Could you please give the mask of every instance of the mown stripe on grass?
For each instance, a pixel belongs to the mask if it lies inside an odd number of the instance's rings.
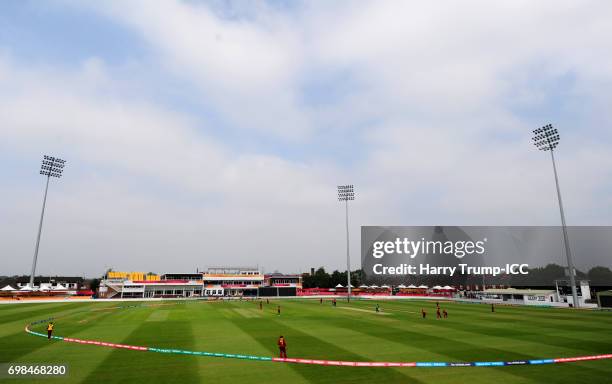
[[[489,308],[482,305],[470,305],[447,302],[440,302],[441,307],[449,309],[450,316],[454,319],[469,317],[469,322],[466,318],[466,324],[473,324],[485,322],[493,328],[497,326],[506,329],[510,328],[523,335],[538,335],[548,332],[552,329],[560,329],[569,333],[573,332],[610,333],[612,328],[607,325],[611,320],[610,315],[593,312],[576,312],[568,314],[555,313],[562,310],[551,308],[521,307],[521,308],[501,306],[496,307],[496,313],[491,313]],[[430,317],[435,314],[435,303],[424,302],[420,307],[425,308]],[[384,308],[393,311],[400,303],[380,303]],[[400,312],[399,317],[412,318]],[[351,305],[363,305],[363,302],[355,302]],[[519,328],[516,324],[523,324],[528,326]],[[473,309],[481,315],[475,317]],[[531,331],[525,331],[527,327]],[[570,339],[566,342],[571,344]]]
[[[518,326],[508,328],[506,324],[494,326],[495,320],[485,325],[480,322],[460,322],[443,320],[441,321],[433,321],[432,324],[436,327],[469,333],[513,340],[519,340],[533,344],[534,349],[543,344],[551,346],[564,348],[570,350],[576,350],[585,351],[591,353],[608,353],[612,348],[609,343],[594,341],[583,341],[578,339],[557,335],[550,335],[545,332],[550,332],[551,328],[546,329],[539,332],[535,331],[529,332],[525,331],[522,326],[523,322],[519,322]],[[533,325],[528,321],[524,321],[525,325]],[[559,328],[558,331],[567,332],[564,328]]]
[[[135,353],[129,350],[119,349],[114,349],[112,353],[103,360],[82,382],[87,383],[121,383],[132,382],[155,383],[192,383],[199,382],[198,363],[195,356],[157,353]],[[153,344],[160,348],[176,348],[193,349],[194,336],[190,321],[168,321],[163,323],[142,322],[120,343],[127,344],[146,345]]]
[[[273,355],[278,353],[276,342],[281,333],[290,341],[288,348],[288,354],[294,353],[302,358],[306,357],[299,352],[301,346],[306,346],[308,351],[316,358],[324,356],[328,360],[341,360],[364,361],[362,356],[331,343],[318,339],[298,330],[292,328],[273,318],[268,317],[263,319],[250,319],[230,318],[233,323],[259,343]],[[290,364],[291,368],[311,383],[337,383],[363,381],[370,382],[396,382],[419,383],[420,381],[402,374],[394,369],[383,370],[363,367],[356,370],[348,370],[344,367],[328,366],[313,366],[298,364]]]
[[[530,314],[501,314],[502,316],[497,312],[491,316],[496,316],[496,322],[503,323],[513,326],[518,322],[529,322],[531,327],[542,329],[548,329],[558,327],[562,327],[568,331],[590,331],[594,332],[603,331],[607,331],[610,329],[605,322],[597,320],[593,323],[589,317],[588,323],[585,318],[575,318],[571,320],[550,320],[543,316],[530,316]]]
[[[24,321],[32,321],[38,319],[27,318],[25,319],[17,319],[9,321],[2,323],[2,327],[0,327],[0,337],[8,336],[14,334],[22,333]],[[44,312],[40,315],[39,320],[41,317],[60,316],[64,317],[73,315],[78,314],[84,310],[82,308],[78,308],[63,310],[59,308],[54,307],[56,311],[50,310]]]
[[[0,324],[4,324],[15,321],[34,321],[51,313],[55,313],[58,309],[62,312],[66,312],[73,309],[83,310],[83,303],[69,303],[60,304],[54,303],[52,304],[31,304],[33,305],[39,305],[34,308],[28,306],[27,310],[23,311],[6,311],[6,307],[10,305],[0,306],[2,309],[0,316]],[[17,307],[23,304],[13,304],[9,306]]]
[[[453,308],[451,311],[451,317],[456,321],[437,321],[430,318],[424,323],[420,316],[401,316],[397,318],[400,320],[409,319],[411,324],[427,324],[427,326],[435,328],[442,328],[464,332],[468,335],[470,334],[494,336],[513,341],[520,340],[527,342],[527,346],[532,343],[532,348],[537,348],[543,344],[564,348],[570,351],[575,347],[578,341],[568,338],[561,338],[555,339],[555,337],[546,335],[541,332],[535,331],[529,332],[524,330],[528,327],[513,327],[509,334],[508,327],[502,328],[491,326],[483,326],[481,322],[477,321],[464,321],[456,322],[457,318],[461,318]],[[603,343],[599,343],[598,348],[585,348],[581,349],[592,353],[606,353],[611,349],[609,344]],[[364,305],[371,308],[373,304],[360,302],[358,303],[353,302],[350,306],[364,308]],[[367,316],[367,319],[380,326],[380,319],[375,320]],[[310,312],[314,311],[313,306],[303,306]],[[488,316],[491,321],[499,317],[493,314]],[[319,312],[327,308],[317,304],[315,307],[320,308]],[[348,305],[343,302],[339,308],[348,307]],[[331,313],[334,309],[330,308],[327,312]],[[593,342],[592,347],[597,346]],[[385,305],[385,309],[390,306]],[[361,318],[365,320],[366,316]]]
[[[5,362],[15,361],[21,357],[30,353],[34,350],[37,350],[49,346],[49,343],[54,343],[58,341],[48,341],[41,338],[31,339],[28,335],[23,333],[23,323],[20,323],[17,333],[0,338],[0,361]],[[57,318],[56,323],[57,323],[59,319],[59,323],[56,327],[56,334],[58,329],[62,330],[61,319],[65,319],[82,313],[82,310],[70,310],[68,311],[63,311],[51,314],[50,317]],[[34,326],[32,329],[44,332],[42,328],[47,324],[40,323],[38,326]],[[80,329],[82,330],[90,328],[95,326],[95,324],[84,324]]]
[[[417,362],[410,363],[386,362],[362,362],[318,360],[297,358],[271,359],[277,362],[299,363],[318,365],[369,367],[396,367],[400,366],[423,367],[434,367],[473,366],[482,367],[531,364],[536,365],[557,363],[608,359],[612,358],[612,354],[595,356],[585,356],[569,358],[543,359],[537,359],[506,362],[499,361],[454,363],[452,362]],[[104,342],[71,338],[58,336],[53,336],[53,339],[64,340],[62,341],[106,346],[143,351],[149,351],[165,353],[178,354],[200,355],[241,359],[270,360],[270,358],[259,357],[255,356],[238,355],[219,353],[197,352],[193,351],[176,349],[163,349],[140,346],[112,344]],[[29,329],[32,324],[26,327],[27,332],[40,337],[45,337],[44,334],[33,331]],[[48,320],[41,320],[35,323],[45,322]]]
[[[431,333],[424,333],[422,327],[417,333],[405,328],[389,326],[385,327],[368,326],[369,322],[367,321],[355,319],[352,326],[360,325],[356,328],[365,333],[386,340],[404,342],[413,347],[449,357],[457,362],[464,361],[502,361],[525,360],[543,360],[540,357],[525,353],[524,351],[516,352],[484,346],[480,344],[474,344],[438,336]],[[584,377],[593,377],[589,375],[595,375],[605,377],[608,373],[592,368],[581,367],[575,366],[574,369],[579,370]],[[514,369],[503,370],[512,375],[530,379],[531,375],[529,370]],[[342,323],[333,322],[341,326],[347,326]],[[554,364],[556,370],[558,365],[560,364]],[[472,355],[468,355],[471,351]]]
[[[72,343],[55,341],[49,342],[43,338],[47,335],[42,335],[43,347],[34,350],[29,354],[20,357],[20,361],[29,363],[36,362],[67,364],[69,368],[69,376],[65,378],[58,378],[62,383],[66,382],[77,383],[87,377],[113,350],[109,348],[90,348],[76,345]],[[90,325],[74,327],[65,323],[65,318],[58,319],[56,323],[60,330],[75,338],[92,336],[103,339],[109,339],[126,337],[139,323],[134,323],[128,327],[113,327],[112,331],[98,325],[112,323],[118,312],[108,312],[86,311],[83,315],[97,315],[96,321]],[[41,382],[54,382],[53,379],[44,378]],[[71,319],[71,324],[77,323],[79,319]],[[44,332],[43,328],[38,330]]]

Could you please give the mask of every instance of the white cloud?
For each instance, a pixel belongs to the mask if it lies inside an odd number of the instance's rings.
[[[99,271],[103,263],[126,264],[128,268],[178,265],[184,269],[219,263],[229,257],[239,264],[260,264],[296,270],[309,266],[287,261],[272,265],[295,241],[303,245],[296,257],[306,259],[315,252],[328,252],[330,248],[312,248],[310,228],[323,217],[330,216],[329,207],[334,205],[334,186],[326,179],[331,171],[288,161],[272,155],[236,153],[224,143],[217,142],[196,131],[195,122],[162,107],[116,97],[108,99],[108,89],[100,91],[98,79],[110,76],[98,63],[92,77],[91,61],[86,62],[79,73],[69,74],[49,71],[19,70],[4,60],[5,86],[0,94],[0,131],[4,147],[35,158],[50,148],[69,159],[65,177],[51,188],[54,203],[50,204],[46,226],[45,248],[61,266],[84,257],[95,261],[86,269],[90,274],[94,265]],[[16,218],[16,222],[2,224],[7,232],[31,233],[37,209],[24,209],[40,199],[31,193],[29,185],[4,189],[4,201],[14,201],[13,207],[6,207],[6,217]],[[21,265],[31,251],[26,238],[20,236],[2,243],[2,254],[18,254],[9,262]],[[83,267],[71,264],[67,269],[76,274]],[[311,211],[315,216],[298,218],[303,210]],[[293,221],[297,224],[292,228],[281,223]],[[41,269],[55,264],[41,261]],[[189,255],[176,264],[178,255]],[[325,233],[322,238],[332,239]]]
[[[257,19],[260,23],[244,20],[231,21],[221,19],[203,4],[191,4],[171,1],[152,3],[144,1],[135,1],[128,4],[120,2],[94,5],[99,11],[132,28],[155,50],[161,63],[176,75],[194,81],[201,93],[195,97],[202,102],[212,103],[233,125],[281,136],[288,139],[299,139],[312,129],[308,114],[303,111],[294,91],[297,73],[305,57],[295,30],[288,20],[273,16]]]

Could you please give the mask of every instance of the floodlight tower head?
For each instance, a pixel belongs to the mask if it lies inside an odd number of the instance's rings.
[[[354,190],[354,186],[352,185],[340,185],[342,186],[338,186],[338,200],[341,201],[347,201],[354,200],[355,198]]]
[[[41,167],[40,174],[49,177],[53,177],[60,178],[62,174],[65,164],[65,160],[64,160],[50,156],[45,155],[42,161]]]
[[[540,150],[546,151],[555,149],[559,143],[560,137],[557,130],[550,124],[540,128],[533,130],[534,136],[532,139],[534,141],[534,145]]]

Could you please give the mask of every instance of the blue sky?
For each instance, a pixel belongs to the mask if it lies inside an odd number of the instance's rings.
[[[220,263],[262,265],[264,269],[297,272],[317,266],[343,267],[343,209],[335,200],[335,185],[354,182],[359,193],[351,212],[354,251],[359,249],[359,225],[554,225],[559,223],[549,159],[530,145],[530,130],[551,122],[562,132],[558,161],[570,225],[610,225],[612,221],[610,128],[612,98],[608,91],[612,81],[611,6],[605,1],[542,1],[406,3],[393,1],[335,2],[189,2],[134,2],[10,1],[0,3],[0,159],[5,166],[0,184],[0,254],[9,261],[0,274],[27,273],[31,258],[43,183],[36,170],[43,153],[67,158],[66,176],[52,186],[41,251],[40,272],[96,275],[106,267],[140,270],[190,270]]]
[[[76,64],[93,56],[102,57],[109,64],[120,64],[131,58],[136,58],[147,53],[141,38],[130,33],[128,29],[117,23],[89,11],[54,2],[7,1],[2,4],[3,10],[0,17],[3,27],[0,34],[4,48],[9,50],[16,56],[29,62],[71,68],[75,68]]]

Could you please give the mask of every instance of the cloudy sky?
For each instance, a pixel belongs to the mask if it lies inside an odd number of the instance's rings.
[[[353,265],[358,266],[360,225],[558,225],[559,218],[550,159],[531,145],[531,130],[551,122],[562,134],[557,158],[569,225],[612,225],[612,3],[607,1],[312,1],[209,1],[6,1],[0,2],[0,274],[29,274],[45,182],[38,172],[43,153],[68,160],[63,179],[51,181],[39,258],[39,273],[97,276],[106,269],[186,272],[212,265],[258,265],[267,271],[299,272],[322,265],[333,269],[345,266],[344,207],[336,200],[336,184],[355,183],[358,198],[350,207]]]

